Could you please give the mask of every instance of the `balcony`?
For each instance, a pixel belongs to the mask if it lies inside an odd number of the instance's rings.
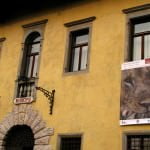
[[[18,79],[17,84],[17,92],[16,97],[14,101],[15,104],[26,103],[31,103],[34,99],[35,101],[35,97],[36,87],[35,89],[36,78],[30,78],[32,79],[26,78],[21,77],[21,78]]]

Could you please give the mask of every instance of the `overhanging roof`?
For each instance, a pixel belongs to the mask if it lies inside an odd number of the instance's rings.
[[[31,13],[41,11],[45,9],[50,9],[59,7],[63,5],[68,5],[66,4],[74,3],[78,1],[84,1],[82,0],[4,0],[1,2],[0,15],[0,23],[2,23],[8,21],[10,19],[14,19],[14,18],[22,16],[22,15],[31,14]]]

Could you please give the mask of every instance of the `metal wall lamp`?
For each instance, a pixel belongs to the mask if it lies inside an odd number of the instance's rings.
[[[50,104],[50,115],[52,115],[53,111],[54,102],[54,98],[55,90],[52,90],[51,92],[41,87],[36,87],[36,90],[38,90],[42,92],[48,99]]]

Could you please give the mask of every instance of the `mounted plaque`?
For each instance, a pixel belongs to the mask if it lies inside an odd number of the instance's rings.
[[[19,98],[15,98],[14,100],[14,104],[26,104],[34,102],[33,101],[33,97],[23,97]]]

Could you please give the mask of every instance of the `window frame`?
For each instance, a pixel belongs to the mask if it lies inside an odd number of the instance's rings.
[[[133,57],[134,49],[134,45],[133,47],[134,43],[134,38],[137,37],[141,37],[141,59],[138,60],[147,59],[145,58],[144,57],[145,52],[144,45],[144,39],[145,35],[150,35],[150,32],[148,31],[144,32],[134,33],[135,25],[139,24],[141,22],[141,23],[145,23],[145,21],[141,21],[142,20],[146,19],[145,20],[149,17],[150,19],[150,15],[143,15],[145,16],[136,17],[129,20],[130,24],[129,22],[130,28],[130,39],[131,37],[130,42],[129,48],[130,52],[130,56],[129,57],[131,61],[135,61],[133,59],[134,55]]]
[[[125,38],[125,45],[124,58],[125,62],[132,61],[133,61],[133,44],[132,40],[133,30],[132,22],[131,21],[135,19],[142,18],[149,15],[150,13],[150,4],[146,4],[144,5],[138,6],[126,9],[123,9],[122,11],[125,15],[126,13],[126,23]]]
[[[33,35],[31,34],[38,34],[34,37],[36,38],[40,37],[41,39],[41,35],[37,32],[33,32],[29,34],[26,40],[27,40],[25,43],[24,48],[23,57],[21,58],[25,60],[22,60],[22,67],[20,71],[20,75],[22,76],[22,75],[30,79],[33,78],[37,78],[38,76],[39,64],[39,60],[41,49],[41,43],[42,41],[40,40],[36,42],[32,41],[34,40],[34,38],[30,40],[30,39],[28,41],[28,38],[32,37],[31,38],[32,38]],[[36,44],[38,43],[40,44],[39,48],[39,52],[36,52],[32,53],[32,47],[35,43]],[[36,71],[36,76],[34,77],[33,75],[35,67],[35,57],[38,56],[38,59]],[[29,72],[29,65],[31,57],[32,57],[31,69]],[[28,75],[29,73],[30,71],[30,75]]]
[[[68,72],[75,72],[77,71],[74,71],[74,67],[75,51],[76,48],[79,48],[79,59],[77,65],[78,66],[77,73],[79,71],[83,71],[87,69],[87,62],[88,58],[86,60],[86,67],[85,69],[81,69],[81,65],[83,61],[82,58],[83,47],[86,46],[87,46],[87,57],[88,57],[89,43],[89,28],[85,28],[80,30],[71,31],[69,37],[70,35],[69,44],[70,44],[69,48],[70,50],[68,51],[70,51],[68,56],[68,60],[67,67]],[[83,34],[84,35],[88,35],[88,37],[87,42],[82,42],[84,43],[78,44],[76,43],[75,40],[78,36],[80,36],[81,33],[81,36],[83,31],[84,33],[84,30],[87,30],[87,34]]]
[[[67,27],[66,48],[64,60],[63,74],[67,75],[71,75],[81,73],[85,73],[89,71],[90,53],[91,49],[92,33],[92,25],[93,23],[91,22],[97,18],[94,16],[92,17],[91,17],[79,20],[64,24]],[[87,60],[87,64],[86,69],[82,70],[74,71],[69,71],[70,67],[69,69],[70,62],[71,52],[71,43],[70,34],[74,32],[74,33],[84,29],[88,29],[88,45]]]
[[[84,138],[83,133],[65,133],[67,134],[63,133],[65,134],[58,134],[58,138],[57,136],[58,140],[57,141],[57,145],[56,149],[59,150],[60,150],[61,146],[61,138],[68,137],[72,138],[73,137],[81,137],[81,146],[80,150],[83,150],[83,142]]]
[[[145,54],[145,46],[144,48],[145,41],[145,37],[146,35],[150,35],[150,31],[143,31],[145,32],[133,33],[132,34],[132,48],[134,51],[133,46],[134,42],[134,38],[139,37],[141,37],[141,59],[147,59],[143,57],[146,57],[144,56]],[[139,23],[134,23],[134,20],[133,23],[133,29],[135,29],[135,25],[139,24],[141,21],[141,23],[145,23],[147,18],[149,18],[149,21],[147,22],[150,22],[150,15],[146,15],[148,16],[139,17],[135,19],[139,21],[136,21]],[[144,21],[139,20],[141,19],[144,19]],[[133,58],[132,59],[133,61]]]
[[[37,86],[39,77],[39,72],[41,57],[43,44],[45,28],[46,24],[49,21],[46,19],[39,21],[31,23],[30,23],[23,25],[22,26],[24,33],[23,32],[23,37],[21,45],[22,45],[19,62],[17,76],[15,82],[15,86],[14,99],[17,98],[18,98],[18,94],[19,82],[22,83],[22,81],[20,81],[21,71],[22,71],[21,67],[22,69],[22,65],[25,49],[26,51],[26,45],[25,47],[26,41],[26,40],[30,34],[34,33],[35,32],[39,33],[41,37],[40,44],[40,49],[38,61],[37,74],[37,76],[33,78],[31,78],[26,82],[31,82],[31,85],[34,81],[34,86]],[[36,90],[33,90],[33,97],[32,95],[33,100],[36,100]]]
[[[128,136],[133,136],[131,135],[136,136],[140,135],[138,136],[146,135],[150,135],[150,131],[149,130],[147,131],[128,131],[123,133],[122,140],[122,149],[124,150],[128,150],[127,147],[128,149],[128,144],[127,146],[128,142],[127,144],[128,138],[127,140]]]

